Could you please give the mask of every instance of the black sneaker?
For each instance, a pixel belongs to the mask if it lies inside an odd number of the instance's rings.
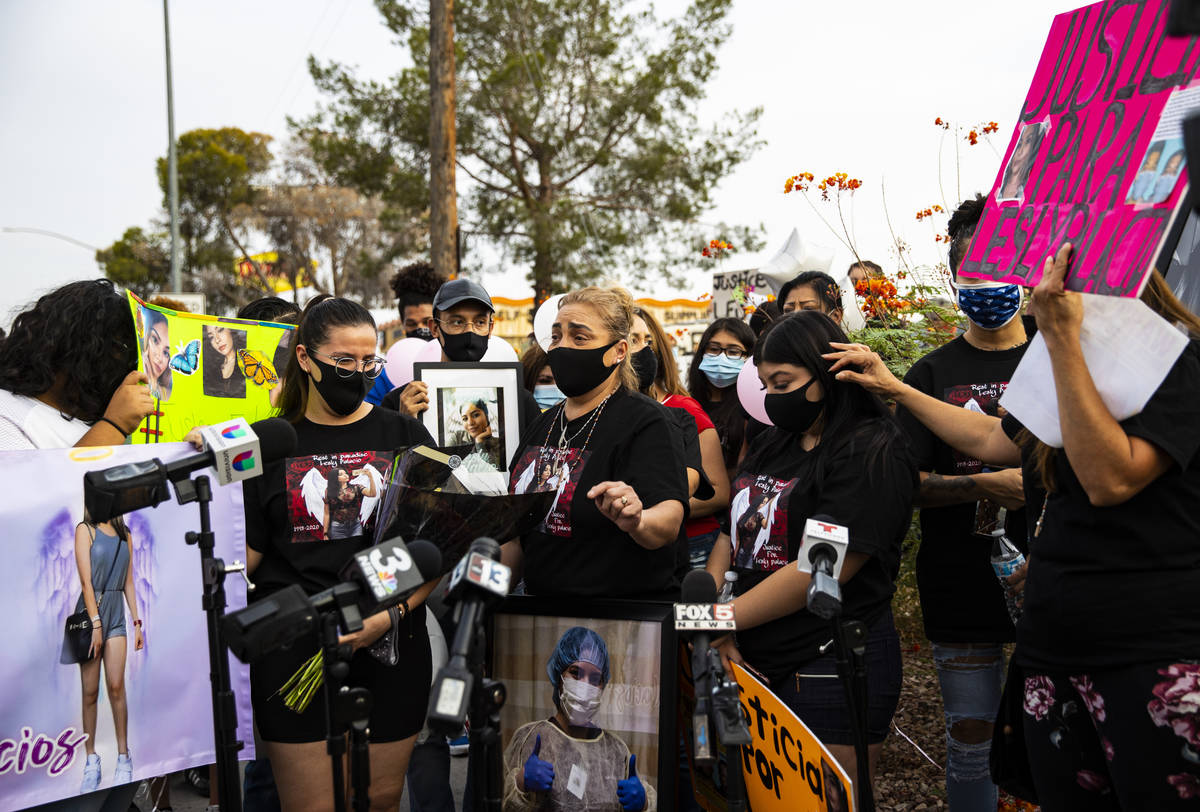
[[[206,765],[205,767],[185,769],[184,774],[185,782],[199,795],[206,798],[209,796],[210,790],[209,770]]]

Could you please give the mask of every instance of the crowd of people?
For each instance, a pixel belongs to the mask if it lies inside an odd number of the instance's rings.
[[[805,518],[824,515],[848,528],[850,543],[841,572],[843,613],[866,625],[868,761],[872,774],[900,698],[902,656],[891,604],[914,506],[920,509],[919,594],[944,703],[949,804],[957,812],[996,809],[998,791],[988,768],[1005,681],[1022,709],[1019,740],[1043,809],[1171,809],[1200,799],[1200,602],[1200,459],[1200,320],[1179,303],[1156,272],[1142,298],[1153,311],[1190,334],[1188,347],[1140,414],[1118,422],[1105,408],[1080,351],[1081,297],[1062,288],[1071,248],[1065,245],[1047,264],[1037,290],[956,277],[953,290],[967,327],[897,379],[877,354],[846,336],[840,283],[818,270],[800,274],[751,319],[717,318],[702,332],[685,371],[660,323],[619,287],[589,287],[568,292],[558,305],[546,350],[532,340],[521,358],[520,437],[507,446],[509,492],[556,491],[545,520],[519,538],[503,539],[502,556],[524,594],[562,599],[678,600],[683,575],[701,567],[730,592],[738,632],[713,641],[723,661],[751,669],[826,745],[857,784],[853,729],[824,621],[805,608],[810,576],[797,567]],[[172,382],[149,323],[141,372],[128,305],[108,281],[88,281],[54,290],[18,316],[0,346],[0,449],[123,444]],[[372,314],[354,301],[319,295],[301,311],[273,297],[247,306],[239,316],[295,322],[275,406],[299,436],[294,457],[375,452],[435,443],[420,419],[431,403],[424,381],[391,386]],[[424,728],[431,678],[453,624],[430,582],[395,609],[364,618],[363,630],[342,638],[354,651],[348,683],[371,688],[371,808],[397,809],[407,776],[413,811],[451,809],[447,742]],[[608,649],[581,628],[564,636],[547,668],[557,713],[520,729],[506,754],[506,803],[513,809],[573,809],[555,752],[599,758],[585,808],[636,812],[656,808],[656,792],[639,779],[624,744],[605,736],[585,709],[609,684]],[[349,557],[369,544],[352,506],[369,494],[348,469],[331,477],[323,543],[297,543],[289,517],[284,460],[244,484],[248,562],[257,601],[295,583],[311,594],[334,585]],[[331,799],[323,696],[301,714],[282,706],[277,690],[316,650],[316,641],[254,663],[250,681],[260,757],[245,770],[246,809],[326,810]],[[495,308],[484,286],[419,264],[397,274],[396,293],[406,335],[440,343],[442,361],[479,364],[495,328]],[[1036,331],[1043,337],[1053,365],[1064,447],[1046,446],[999,406],[999,398]],[[124,548],[121,525],[84,523],[78,533],[84,591],[120,592],[124,574],[105,574]],[[104,603],[95,645],[107,670],[119,666],[137,618],[125,623],[118,597]],[[1006,588],[1023,596],[1015,626],[989,560],[995,533],[1004,532],[1029,558]],[[463,439],[495,457],[494,416],[485,401],[460,403]],[[949,267],[956,272],[983,209],[982,197],[965,201],[950,219]],[[739,373],[754,363],[769,424],[751,418],[736,393]],[[215,380],[226,380],[237,339],[228,329],[206,331]],[[95,720],[100,661],[83,667],[84,718]],[[385,635],[400,654],[387,664],[370,651]],[[859,261],[847,275],[867,279],[882,269]],[[116,714],[121,685],[109,672],[107,687]],[[678,809],[697,809],[683,778]]]

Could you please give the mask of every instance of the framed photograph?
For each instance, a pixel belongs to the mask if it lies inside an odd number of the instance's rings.
[[[554,767],[547,808],[599,808],[616,803],[618,783],[635,774],[645,790],[648,810],[673,810],[679,759],[676,726],[676,678],[678,649],[671,604],[643,602],[595,601],[569,604],[554,599],[518,596],[508,598],[492,616],[491,675],[507,687],[507,699],[501,713],[501,741],[504,758],[504,810],[528,809],[532,795],[523,789],[525,766],[532,755]]]
[[[519,402],[522,368],[518,362],[442,363],[414,363],[414,379],[428,384],[430,407],[422,414],[422,422],[440,447],[474,445],[474,450],[462,459],[462,465],[469,471],[497,481],[506,491],[509,474],[509,462],[520,435]]]

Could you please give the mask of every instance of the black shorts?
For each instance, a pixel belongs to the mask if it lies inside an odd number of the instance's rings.
[[[843,682],[837,675],[835,655],[831,646],[828,654],[810,661],[777,683],[772,681],[771,689],[810,729],[824,744],[849,745],[854,744]],[[899,641],[890,608],[870,627],[866,652],[868,691],[868,741],[872,744],[881,743],[886,738],[898,703],[902,678],[902,667]]]
[[[398,631],[400,638],[398,665],[391,667],[383,665],[364,649],[354,652],[347,684],[351,687],[365,687],[371,692],[373,702],[370,716],[369,737],[372,742],[388,742],[399,741],[419,733],[424,724],[433,669],[423,604],[401,621]],[[304,743],[323,741],[326,736],[325,690],[322,686],[305,712],[298,714],[287,708],[277,691],[319,649],[315,639],[296,641],[290,648],[270,653],[250,666],[251,693],[255,719],[261,738],[269,742]]]

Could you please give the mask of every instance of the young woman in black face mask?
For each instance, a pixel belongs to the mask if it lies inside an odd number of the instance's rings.
[[[289,506],[300,499],[300,476],[316,468],[326,475],[340,466],[351,472],[354,452],[392,453],[401,448],[434,441],[415,420],[363,402],[372,381],[382,371],[383,359],[376,355],[376,327],[368,311],[350,300],[326,297],[310,302],[294,334],[279,403],[280,415],[294,424],[299,442],[293,457],[266,466],[262,476],[246,481],[244,488],[249,569],[257,586],[250,599],[258,601],[291,584],[300,584],[310,596],[338,582],[338,573],[355,552],[370,546],[371,516],[360,526],[357,513],[347,522],[358,534],[313,531],[310,516],[292,517]],[[354,648],[348,683],[371,689],[374,705],[370,719],[371,807],[395,808],[399,802],[410,754],[424,718],[432,673],[423,602],[436,582],[429,582],[396,610],[365,617],[363,630],[342,640]],[[326,734],[324,695],[321,691],[303,714],[286,709],[277,691],[317,649],[314,640],[265,657],[250,668],[255,719],[274,771],[284,810],[323,810],[333,808],[332,783],[324,741]],[[397,666],[385,666],[365,649],[394,627],[400,654]]]
[[[633,302],[624,290],[591,287],[565,295],[555,319],[548,358],[557,384],[567,399],[543,413],[523,435],[513,460],[510,489],[527,488],[534,478],[521,476],[531,467],[553,469],[549,481],[560,495],[542,525],[519,540],[504,544],[504,563],[523,567],[527,592],[538,595],[648,599],[677,599],[675,544],[689,499],[683,461],[662,408],[637,392],[637,378],[629,359],[629,336],[633,322]]]
[[[898,425],[881,399],[832,378],[822,355],[845,334],[827,315],[807,310],[784,317],[765,332],[753,353],[765,391],[765,408],[775,427],[764,430],[751,446],[732,484],[732,506],[706,567],[720,585],[731,566],[739,574],[733,604],[738,632],[715,643],[725,661],[740,662],[765,676],[774,692],[828,745],[852,778],[856,775],[853,739],[842,685],[836,677],[833,651],[819,651],[831,637],[830,624],[804,607],[810,576],[796,567],[807,518],[823,515],[849,529],[849,549],[841,571],[843,618],[864,621],[870,634],[867,650],[870,760],[873,770],[899,696],[901,674],[899,644],[890,609],[902,541],[909,526],[917,475]]]

